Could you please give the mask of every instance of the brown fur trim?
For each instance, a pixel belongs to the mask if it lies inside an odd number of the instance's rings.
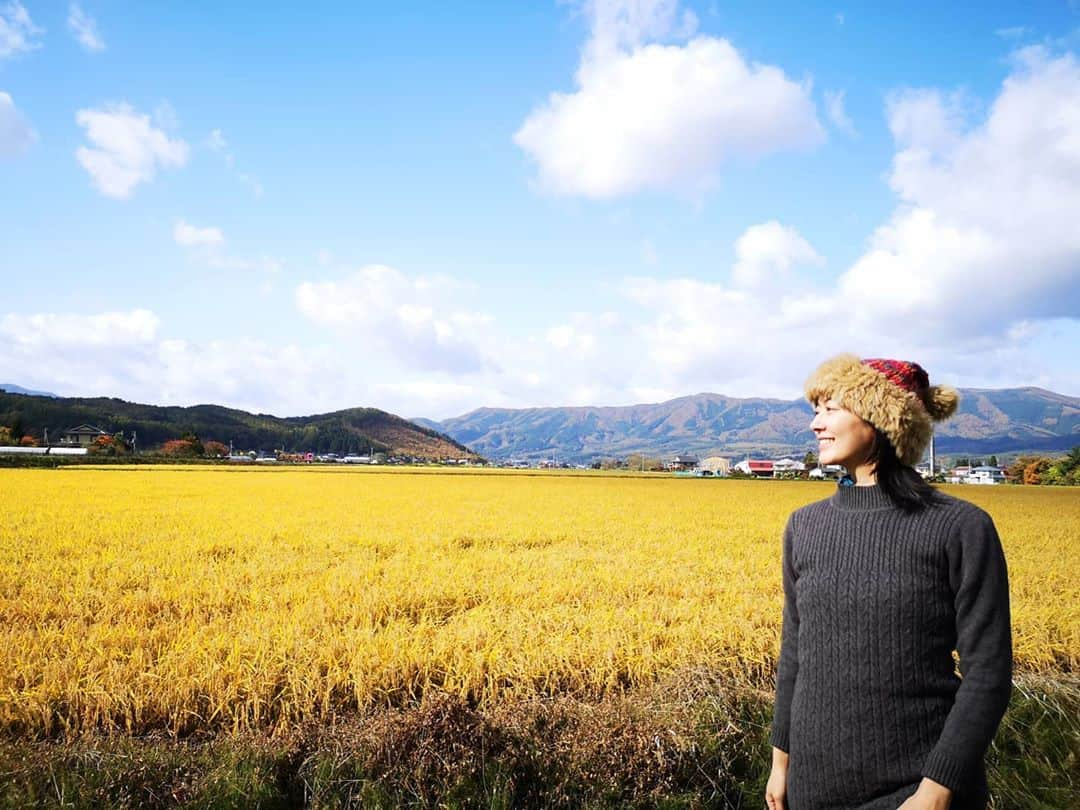
[[[931,415],[918,396],[890,382],[886,376],[869,366],[863,365],[858,357],[852,354],[841,354],[822,363],[808,379],[805,385],[806,398],[813,404],[831,398],[883,432],[893,445],[902,464],[913,465],[919,462],[932,434]]]
[[[959,395],[956,390],[948,386],[930,386],[923,395],[923,401],[932,418],[936,421],[940,421],[953,415],[957,410],[959,403]]]

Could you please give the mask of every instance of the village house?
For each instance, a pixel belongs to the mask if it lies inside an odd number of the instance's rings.
[[[970,466],[962,465],[954,468],[949,472],[946,480],[950,483],[963,483],[971,471]]]
[[[102,436],[109,436],[107,432],[94,426],[83,424],[65,431],[62,435],[61,444],[71,446],[88,447],[93,444],[95,440]]]
[[[741,472],[744,474],[759,478],[772,478],[774,474],[774,465],[773,461],[767,460],[753,460],[748,458],[735,465],[733,469]]]
[[[1004,483],[1006,479],[1004,471],[1000,468],[992,466],[979,466],[972,469],[963,481],[964,483],[986,485],[994,485]]]
[[[691,471],[697,469],[700,460],[695,456],[690,454],[681,454],[674,457],[670,463],[669,468],[675,471]]]
[[[805,463],[788,458],[784,458],[773,462],[773,478],[796,477],[807,469]]]

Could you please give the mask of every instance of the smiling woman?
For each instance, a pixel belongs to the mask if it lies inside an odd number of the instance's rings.
[[[983,758],[1008,704],[1012,682],[1012,643],[1006,562],[995,526],[985,511],[932,489],[910,466],[919,460],[930,438],[933,423],[954,413],[959,399],[953,388],[929,385],[927,372],[916,363],[841,355],[822,364],[807,381],[805,394],[816,410],[811,427],[818,438],[821,463],[844,464],[849,473],[831,497],[794,511],[783,534],[783,628],[772,730],[773,764],[765,795],[770,810],[808,810],[841,806],[872,810],[891,808],[985,808],[989,796]],[[959,651],[962,680],[954,672],[953,646]]]

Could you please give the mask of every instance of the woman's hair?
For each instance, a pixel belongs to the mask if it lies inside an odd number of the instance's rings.
[[[888,498],[899,508],[908,513],[918,512],[936,502],[937,492],[911,467],[902,463],[895,449],[884,432],[875,427],[875,437],[867,461],[873,463],[877,484]]]

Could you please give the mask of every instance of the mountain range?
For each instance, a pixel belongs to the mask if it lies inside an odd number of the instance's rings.
[[[442,421],[419,418],[408,420],[374,408],[355,408],[310,416],[280,417],[211,405],[176,407],[145,405],[112,398],[72,398],[0,392],[0,424],[40,439],[46,427],[53,438],[84,422],[110,432],[137,433],[139,447],[145,450],[186,433],[235,445],[235,449],[359,453],[371,450],[430,459],[482,456],[495,461],[556,459],[561,462],[584,463],[606,457],[621,458],[636,452],[658,457],[679,454],[774,457],[803,454],[815,447],[809,425],[812,413],[805,400],[738,398],[705,392],[660,403],[609,407],[482,408]],[[959,412],[936,428],[936,450],[942,455],[1013,455],[1024,452],[1057,453],[1080,444],[1080,399],[1031,387],[1010,389],[962,389]]]
[[[15,428],[14,433],[42,439],[46,429],[53,442],[60,439],[64,431],[86,423],[110,433],[123,432],[129,439],[134,432],[139,449],[149,449],[189,432],[204,440],[214,440],[232,444],[237,451],[286,449],[291,452],[362,454],[371,451],[429,459],[473,457],[468,449],[435,429],[420,426],[387,412],[372,408],[353,408],[320,415],[284,418],[212,405],[168,407],[139,404],[113,398],[66,398],[0,392],[0,425]]]
[[[49,392],[39,391],[24,388],[20,386],[10,383],[0,383],[0,392],[13,393],[54,398],[58,395]]]
[[[783,455],[801,455],[815,447],[809,424],[813,412],[805,400],[738,398],[703,392],[660,403],[609,407],[559,407],[516,409],[482,408],[442,421],[415,419],[418,424],[443,432],[492,460],[519,459],[533,461],[555,457],[558,461],[583,462],[602,457],[624,457],[634,452],[663,457],[678,454],[777,457]],[[1080,443],[1080,400],[1035,387],[1008,389],[960,389],[961,401],[957,414],[936,428],[936,449],[938,453],[982,455],[1064,451]]]

